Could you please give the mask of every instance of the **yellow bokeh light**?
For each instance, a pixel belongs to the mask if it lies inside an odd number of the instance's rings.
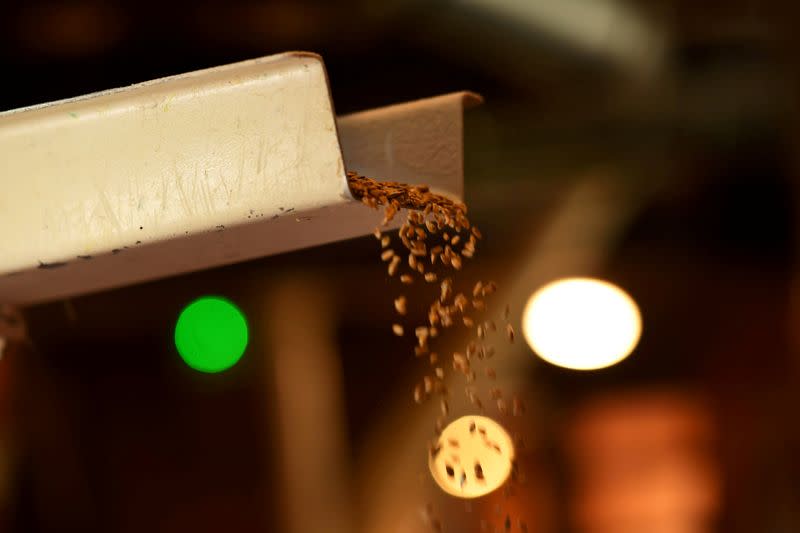
[[[641,333],[641,316],[637,305],[627,293],[611,283],[591,278],[567,278],[550,283],[533,294],[526,305],[522,318],[524,335],[531,348],[543,359],[557,366],[580,370],[600,369],[616,364],[628,356],[638,343]]]
[[[429,467],[434,480],[441,489],[451,495],[463,498],[476,498],[487,494],[501,487],[506,481],[511,473],[514,457],[513,441],[504,428],[490,418],[479,416],[464,416],[450,423],[443,431],[429,456]]]

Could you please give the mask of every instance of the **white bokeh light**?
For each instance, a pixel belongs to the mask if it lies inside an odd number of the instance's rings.
[[[434,480],[440,488],[450,495],[462,498],[476,498],[490,493],[502,486],[510,476],[513,467],[515,451],[511,437],[501,425],[488,417],[473,415],[468,415],[451,422],[443,431],[429,455],[429,468]]]
[[[627,293],[615,285],[601,280],[589,278],[569,278],[553,282],[540,289],[531,296],[527,303],[522,317],[523,333],[529,345],[541,358],[555,365],[576,370],[587,370],[603,368],[616,364],[628,356],[638,343],[641,333],[641,316],[637,305]]]

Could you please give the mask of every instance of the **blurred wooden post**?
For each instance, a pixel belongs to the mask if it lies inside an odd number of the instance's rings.
[[[283,514],[280,531],[288,533],[352,533],[350,477],[347,466],[347,451],[341,370],[335,347],[334,322],[329,290],[322,280],[290,278],[277,284],[270,292],[267,309],[268,328],[276,391],[276,405],[267,416],[277,418],[278,426],[274,432],[278,435],[280,491]]]

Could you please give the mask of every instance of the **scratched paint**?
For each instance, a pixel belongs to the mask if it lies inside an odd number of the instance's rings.
[[[336,125],[322,65],[314,58],[285,56],[278,59],[247,63],[208,75],[194,74],[189,83],[197,85],[170,103],[170,120],[158,119],[159,110],[146,110],[170,81],[117,91],[114,99],[90,98],[72,104],[76,112],[93,115],[93,120],[68,120],[64,112],[50,130],[41,133],[30,125],[48,123],[50,108],[25,117],[12,126],[0,115],[0,153],[13,153],[15,161],[8,164],[32,179],[12,184],[17,201],[0,210],[0,232],[4,231],[4,253],[0,258],[0,273],[23,272],[20,282],[0,280],[0,297],[30,302],[56,294],[60,296],[174,274],[268,255],[363,234],[375,226],[374,213],[353,202],[345,183]],[[47,283],[37,283],[39,260],[49,266],[55,258],[80,256],[68,270],[75,281],[68,286],[47,285],[61,276],[49,276]],[[382,150],[375,152],[354,150],[353,168],[383,169]],[[16,156],[26,144],[39,144],[41,149]],[[393,108],[385,114],[398,122],[404,117]],[[351,121],[344,119],[338,129],[346,135]],[[220,79],[237,80],[218,92]],[[441,105],[460,115],[452,100]],[[308,73],[293,61],[308,62]],[[214,233],[216,226],[225,226],[226,232]],[[375,136],[380,146],[385,129]],[[124,255],[111,253],[132,246]],[[460,130],[451,133],[460,143]],[[174,247],[172,239],[186,240]],[[382,122],[374,113],[369,121]],[[303,226],[291,229],[301,219]]]
[[[76,257],[88,248],[96,255],[113,253],[136,241],[135,232],[147,227],[148,240],[162,241],[185,232],[196,233],[242,224],[241,212],[254,209],[253,219],[271,215],[290,199],[298,211],[341,201],[342,178],[336,170],[343,165],[324,68],[318,58],[289,54],[133,87],[69,102],[67,110],[64,103],[0,116],[0,152],[14,156],[3,160],[6,174],[27,176],[12,184],[15,201],[0,209],[0,232],[4,227],[4,253],[0,259],[0,272],[38,268],[40,257]],[[169,109],[170,120],[158,118],[163,108]],[[153,102],[163,102],[162,109],[152,110]],[[90,115],[92,120],[63,120]]]

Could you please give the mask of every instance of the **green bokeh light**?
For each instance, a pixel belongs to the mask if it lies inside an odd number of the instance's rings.
[[[201,372],[214,373],[224,371],[237,363],[242,356],[248,344],[248,326],[244,315],[238,307],[227,299],[215,296],[206,296],[193,301],[183,309],[176,323],[174,336],[176,348],[183,359],[190,367]]]

